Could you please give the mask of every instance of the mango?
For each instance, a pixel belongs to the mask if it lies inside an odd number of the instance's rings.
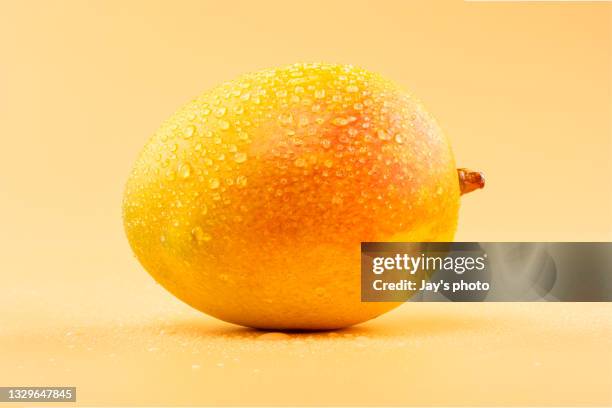
[[[166,289],[191,306],[225,321],[255,328],[283,330],[314,330],[342,328],[368,320],[396,307],[398,303],[366,303],[360,301],[360,241],[452,241],[457,225],[460,195],[483,185],[481,174],[461,169],[458,173],[448,140],[421,104],[395,84],[375,73],[349,65],[303,63],[246,74],[200,95],[164,122],[143,149],[126,184],[123,205],[124,228],[130,245],[141,264]]]

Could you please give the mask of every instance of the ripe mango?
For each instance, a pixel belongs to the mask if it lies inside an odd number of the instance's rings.
[[[450,145],[433,119],[414,98],[390,81],[374,73],[353,66],[311,63],[269,69],[248,74],[212,89],[187,104],[164,123],[145,146],[127,182],[123,206],[125,230],[131,247],[144,268],[171,293],[195,308],[226,321],[250,327],[272,329],[337,329],[365,321],[396,307],[397,303],[361,303],[360,298],[360,241],[451,241],[456,230],[460,194],[481,185],[480,174],[461,170],[458,175]]]

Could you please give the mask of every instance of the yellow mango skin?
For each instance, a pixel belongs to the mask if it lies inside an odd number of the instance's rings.
[[[454,158],[448,142],[432,117],[410,95],[379,75],[353,66],[309,63],[270,69],[246,75],[214,88],[187,104],[161,126],[144,148],[128,180],[123,205],[125,231],[134,253],[147,271],[175,296],[197,309],[228,322],[263,329],[336,329],[369,320],[395,307],[398,303],[362,303],[360,299],[360,241],[452,241],[457,223],[460,193]]]

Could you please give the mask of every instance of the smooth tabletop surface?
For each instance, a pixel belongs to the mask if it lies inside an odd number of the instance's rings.
[[[116,274],[102,274],[110,259],[99,258],[97,263],[75,257],[71,268],[97,264],[99,279],[27,280],[16,276],[6,281],[0,301],[2,313],[0,332],[0,382],[3,386],[50,385],[76,386],[78,405],[203,405],[207,404],[292,405],[608,405],[612,403],[612,304],[603,303],[409,303],[370,322],[337,332],[269,334],[224,323],[194,310],[172,297],[130,259],[123,260],[132,270],[121,278]]]

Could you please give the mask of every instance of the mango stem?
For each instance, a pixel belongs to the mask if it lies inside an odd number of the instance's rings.
[[[474,171],[464,168],[457,169],[459,181],[461,195],[466,194],[478,189],[482,189],[485,185],[485,179],[484,174],[480,172]]]

